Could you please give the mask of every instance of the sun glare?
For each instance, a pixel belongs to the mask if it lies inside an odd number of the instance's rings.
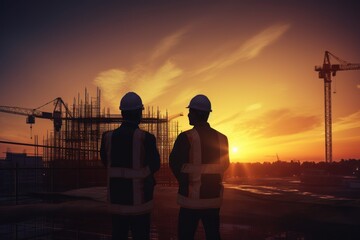
[[[238,151],[238,147],[232,147],[232,153],[237,153]]]
[[[239,157],[239,148],[238,146],[234,146],[230,148],[229,151],[229,156],[231,160],[229,161],[235,161],[233,160],[237,161]]]

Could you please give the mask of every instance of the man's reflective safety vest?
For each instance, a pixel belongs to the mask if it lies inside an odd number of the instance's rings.
[[[111,131],[106,134],[106,139],[105,146],[107,155],[108,169],[108,200],[110,204],[111,211],[115,213],[127,215],[136,214],[140,214],[148,212],[153,208],[153,201],[151,200],[146,202],[144,198],[144,179],[151,174],[150,168],[147,166],[143,166],[143,160],[145,152],[144,147],[145,132],[137,128],[134,132],[132,146],[133,166],[132,168],[116,167],[112,167],[111,160],[112,134],[113,132]],[[110,191],[121,191],[121,189],[110,189],[109,183],[111,178],[123,178],[132,180],[132,193],[123,193],[126,194],[133,194],[133,201],[132,205],[111,204],[112,203],[111,198]]]
[[[196,209],[207,208],[218,208],[222,205],[223,187],[222,182],[219,182],[220,186],[218,197],[214,198],[202,198],[200,192],[202,185],[202,175],[219,175],[222,181],[223,174],[228,167],[227,148],[227,138],[223,135],[217,132],[219,147],[219,154],[217,163],[202,163],[202,157],[201,144],[200,137],[196,129],[192,129],[185,132],[186,135],[190,143],[189,159],[188,163],[183,164],[181,172],[188,174],[188,179],[189,183],[188,190],[188,196],[178,194],[178,198],[177,201],[179,205],[183,207]]]

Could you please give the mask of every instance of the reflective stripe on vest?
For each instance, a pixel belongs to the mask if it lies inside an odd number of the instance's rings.
[[[142,167],[142,163],[141,161],[144,156],[143,156],[145,149],[144,151],[144,146],[143,144],[145,136],[144,132],[139,129],[136,129],[133,136],[133,169],[138,170],[136,171],[141,171]],[[134,205],[138,205],[143,203],[144,202],[143,183],[143,178],[139,179],[140,178],[133,178],[133,193]]]
[[[150,167],[143,167],[142,160],[144,156],[145,149],[143,144],[145,136],[145,132],[139,129],[135,129],[133,137],[132,151],[133,159],[133,168],[111,167],[111,145],[112,131],[106,135],[106,145],[108,164],[108,199],[110,203],[110,199],[109,182],[110,178],[115,178],[119,177],[123,178],[132,179],[133,191],[133,205],[110,204],[110,208],[116,212],[122,214],[138,214],[150,211],[153,207],[152,201],[144,202],[143,182],[144,178],[145,178],[151,174]]]
[[[218,133],[218,138],[220,150],[219,158],[221,163],[209,164],[202,164],[201,144],[200,137],[196,129],[192,129],[186,133],[190,143],[189,163],[184,164],[181,170],[182,173],[187,173],[189,177],[189,187],[188,191],[189,193],[188,198],[178,193],[178,198],[177,200],[178,204],[184,207],[193,208],[213,208],[220,207],[222,202],[222,188],[221,190],[219,198],[203,199],[200,198],[201,176],[203,174],[220,174],[222,178],[222,176],[227,167],[227,159],[222,157],[227,153],[223,151],[228,149],[222,146],[227,146],[227,142],[226,138],[222,135]]]

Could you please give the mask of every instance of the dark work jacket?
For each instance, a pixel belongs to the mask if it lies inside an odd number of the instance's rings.
[[[224,171],[229,167],[228,143],[226,136],[210,127],[210,125],[206,122],[195,125],[194,128],[200,137],[201,147],[201,164],[220,164],[221,158]],[[173,149],[170,155],[169,163],[172,171],[178,181],[179,185],[178,194],[184,197],[189,197],[189,190],[191,186],[189,173],[182,172],[184,164],[189,163],[190,157],[190,140],[187,133],[192,130],[180,133],[175,142]],[[211,199],[222,198],[222,192],[223,188],[222,183],[222,174],[201,174],[201,182],[199,198],[202,199]],[[223,146],[220,146],[219,135],[224,139]],[[178,203],[181,204],[178,197]],[[194,207],[198,209],[202,207]]]
[[[133,135],[138,126],[137,124],[130,122],[123,122],[120,127],[114,130],[111,139],[111,167],[129,168],[133,168]],[[145,201],[151,201],[153,198],[154,187],[156,183],[153,174],[160,169],[160,157],[156,145],[156,140],[154,136],[148,132],[145,132],[144,145],[144,160],[143,167],[149,167],[151,174],[143,180],[143,192],[141,193]],[[109,197],[112,204],[133,205],[134,201],[133,196],[133,183],[132,179],[118,177],[116,178],[110,178],[108,183]],[[104,132],[102,139],[101,148],[100,152],[102,161],[105,166],[108,166],[105,142],[105,136],[108,132]]]

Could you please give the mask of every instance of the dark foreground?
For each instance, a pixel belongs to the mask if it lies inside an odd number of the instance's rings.
[[[280,180],[269,180],[269,181],[235,184],[227,184],[224,194],[224,202],[221,212],[221,233],[223,239],[306,239],[360,239],[360,199],[347,197],[336,197],[322,193],[313,194],[316,189],[302,189],[296,188],[291,183]],[[37,198],[45,199],[48,203],[19,205],[15,206],[0,206],[0,239],[110,239],[111,227],[111,219],[105,203],[106,189],[101,187],[69,191],[64,193],[52,193],[36,194]],[[173,187],[157,186],[155,194],[155,207],[152,217],[153,221],[151,233],[153,239],[177,239],[177,221],[178,207],[176,203],[176,195],[177,189]],[[204,239],[203,229],[200,225],[195,239]]]

